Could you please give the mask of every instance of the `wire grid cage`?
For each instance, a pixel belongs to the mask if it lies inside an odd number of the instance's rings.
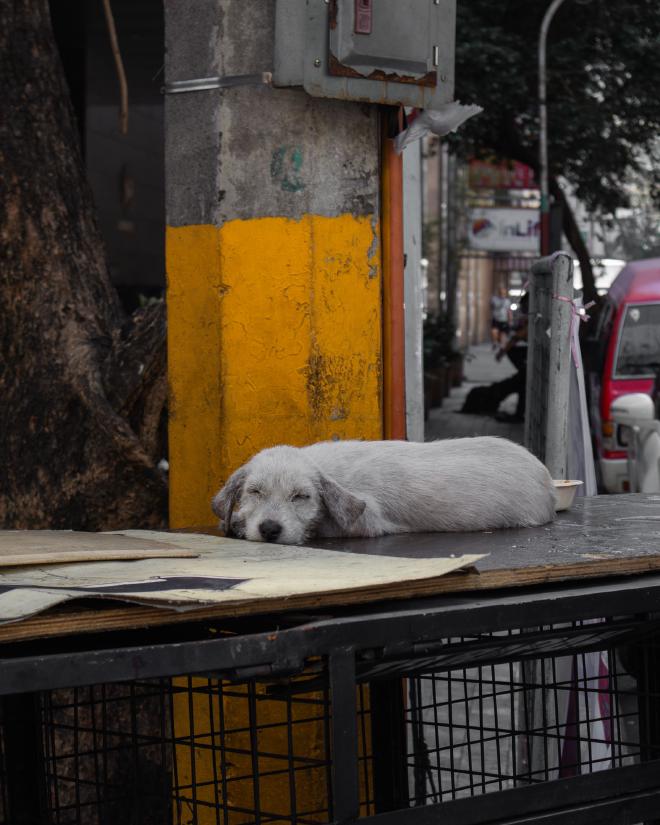
[[[635,763],[660,756],[660,741],[654,741],[660,714],[660,649],[651,638],[640,638],[640,623],[621,618],[444,640],[435,653],[403,661],[358,665],[356,729],[362,817],[380,812],[374,781],[383,752],[373,737],[394,720],[376,714],[375,685],[389,682],[401,696],[404,748],[402,754],[403,790],[394,808],[427,805]],[[143,681],[48,692],[40,696],[47,822],[56,825],[121,825],[290,823],[314,825],[333,821],[331,766],[344,755],[333,751],[331,741],[332,707],[325,662],[319,659],[308,672],[296,677],[228,683],[214,676]],[[0,795],[3,825],[9,825],[4,787]]]
[[[409,697],[407,716],[410,733],[408,766],[410,775],[410,806],[435,803],[629,765],[651,757],[658,746],[640,739],[640,729],[648,736],[650,728],[643,721],[649,706],[660,699],[649,678],[654,670],[652,649],[632,642],[620,648],[598,649],[604,629],[621,630],[619,623],[575,623],[566,628],[544,627],[502,634],[500,638],[512,652],[517,647],[522,658],[418,675],[408,681]],[[542,650],[544,635],[551,646],[568,649],[579,640],[582,652],[530,659],[530,649]],[[449,640],[449,645],[479,645],[484,639]]]
[[[309,677],[271,682],[250,681],[233,685],[217,679],[191,679],[177,681],[173,703],[174,793],[177,823],[214,823],[295,822],[305,825],[329,822],[330,774],[330,701],[327,686],[309,690],[305,684]]]
[[[58,690],[42,694],[41,709],[43,729],[43,759],[46,790],[45,797],[49,825],[109,825],[118,823],[152,825],[173,821],[172,810],[171,688],[168,680],[105,684],[67,690]]]

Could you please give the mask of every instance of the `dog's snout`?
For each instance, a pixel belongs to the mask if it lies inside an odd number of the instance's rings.
[[[268,542],[276,542],[282,531],[282,525],[274,520],[268,519],[259,524],[259,531],[264,540]]]

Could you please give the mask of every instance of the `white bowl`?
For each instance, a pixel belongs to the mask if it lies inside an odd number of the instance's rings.
[[[576,494],[577,487],[582,485],[584,481],[576,480],[553,480],[557,498],[555,508],[556,512],[562,511],[570,509]]]

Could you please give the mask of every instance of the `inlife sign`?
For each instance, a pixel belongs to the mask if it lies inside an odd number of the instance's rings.
[[[540,216],[538,210],[521,208],[476,208],[468,210],[468,247],[475,250],[510,252],[530,252],[539,253],[540,245]]]

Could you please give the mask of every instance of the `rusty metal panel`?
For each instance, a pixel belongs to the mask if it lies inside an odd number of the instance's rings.
[[[333,75],[354,77],[391,82],[437,86],[437,76],[433,63],[439,23],[439,6],[431,2],[419,2],[415,0],[397,0],[390,2],[367,0],[331,0],[329,7],[329,36],[328,71]]]
[[[275,54],[273,81],[276,86],[302,85],[310,95],[315,96],[433,108],[453,100],[454,80],[455,0],[306,0],[277,0]]]

